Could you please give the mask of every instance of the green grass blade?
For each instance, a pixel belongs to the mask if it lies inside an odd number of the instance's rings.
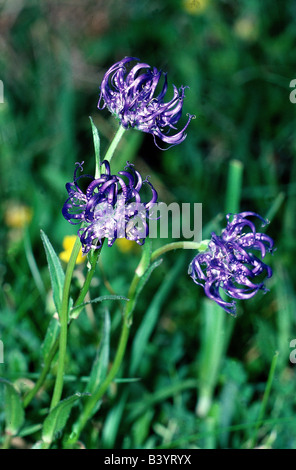
[[[12,383],[6,380],[7,379],[0,378],[0,385],[4,385],[4,396],[1,402],[2,402],[5,414],[6,432],[11,435],[15,435],[24,423],[25,416],[22,402],[19,394]]]
[[[180,256],[180,257],[165,279],[156,293],[149,307],[148,308],[140,326],[135,335],[132,347],[132,353],[130,369],[130,374],[134,375],[140,364],[140,362],[147,344],[158,319],[161,309],[173,286],[181,270],[184,266],[184,256]]]
[[[110,350],[110,342],[111,322],[109,313],[106,309],[105,313],[103,329],[102,334],[102,338],[99,350],[97,355],[94,361],[88,383],[86,387],[85,392],[93,393],[98,387],[105,378],[107,374],[109,362]]]
[[[42,438],[43,442],[47,444],[51,444],[59,432],[62,431],[68,420],[71,410],[74,405],[84,394],[77,393],[59,402],[57,406],[53,408],[51,412],[47,416],[43,424],[42,434]]]
[[[129,300],[125,297],[120,295],[116,295],[110,294],[112,295],[108,295],[100,296],[96,298],[89,301],[83,302],[83,303],[76,306],[71,309],[70,316],[71,319],[77,319],[77,318],[84,307],[89,304],[103,302],[103,301],[112,300],[123,300],[127,301]]]
[[[95,125],[91,117],[89,117],[91,122],[92,132],[94,145],[95,155],[96,168],[95,173],[95,177],[96,179],[100,177],[100,168],[101,164],[100,153],[100,139],[98,130]]]
[[[61,311],[60,310],[62,297],[65,275],[58,257],[48,238],[45,233],[41,229],[41,237],[44,247],[48,264],[49,272],[50,272],[51,284],[53,292],[53,297],[55,305],[57,312]]]

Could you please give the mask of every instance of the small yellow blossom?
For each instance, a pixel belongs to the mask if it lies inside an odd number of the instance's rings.
[[[63,241],[63,245],[64,251],[59,254],[60,259],[65,262],[68,263],[72,252],[73,247],[75,243],[76,237],[76,235],[68,235],[64,237]],[[82,264],[85,260],[87,255],[83,255],[82,250],[83,249],[80,249],[76,262],[76,264]]]
[[[250,16],[246,17],[239,18],[234,24],[233,29],[234,27],[234,32],[236,36],[243,40],[248,41],[255,41],[258,37],[258,24],[255,17]]]
[[[33,214],[33,212],[31,208],[25,205],[14,202],[7,205],[4,216],[5,223],[8,227],[13,228],[19,229],[23,228],[31,222]]]
[[[139,249],[139,245],[137,245],[134,241],[130,240],[128,240],[125,238],[119,238],[116,240],[116,244],[120,252],[121,251],[123,253],[128,253],[137,251]]]
[[[196,15],[202,14],[207,8],[209,3],[209,0],[183,0],[183,7],[188,13]]]

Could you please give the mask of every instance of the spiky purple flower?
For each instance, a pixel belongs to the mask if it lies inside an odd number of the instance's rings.
[[[266,291],[264,283],[265,277],[270,278],[272,274],[272,269],[262,261],[267,252],[272,252],[274,243],[270,237],[262,233],[257,232],[254,223],[247,219],[250,217],[256,217],[260,219],[264,227],[268,222],[254,212],[244,212],[237,214],[228,214],[226,217],[228,222],[226,227],[219,236],[213,233],[206,252],[197,254],[189,266],[189,274],[195,283],[204,287],[206,295],[232,315],[236,315],[236,301],[227,302],[220,296],[220,288],[230,297],[234,299],[248,299],[252,297],[260,290]],[[254,254],[258,251],[262,259]]]
[[[109,111],[117,117],[124,128],[132,127],[144,132],[152,134],[156,145],[160,148],[156,141],[156,136],[164,142],[173,146],[182,142],[186,137],[185,131],[190,121],[194,116],[188,114],[188,120],[184,128],[173,135],[169,135],[170,130],[176,130],[176,125],[181,117],[184,98],[185,96],[184,92],[187,87],[182,86],[179,90],[173,84],[174,92],[174,97],[169,101],[164,103],[164,98],[168,88],[167,81],[167,74],[164,72],[164,82],[161,90],[159,94],[155,95],[156,89],[160,81],[162,75],[162,71],[158,71],[156,67],[151,68],[147,63],[138,63],[131,68],[128,73],[126,65],[133,61],[138,61],[140,60],[132,57],[126,57],[112,66],[111,66],[102,80],[100,98],[98,104],[99,109],[107,107]],[[105,104],[100,105],[102,98]],[[139,73],[142,69],[143,73]]]
[[[83,170],[82,164],[78,163],[74,173],[74,182],[65,184],[69,196],[63,206],[62,213],[66,220],[72,224],[83,224],[78,232],[82,245],[82,249],[85,254],[91,249],[99,249],[102,245],[103,239],[108,238],[108,245],[112,246],[117,238],[125,238],[133,240],[142,245],[149,233],[148,220],[150,210],[157,200],[157,193],[153,186],[147,179],[143,181],[139,172],[135,170],[133,165],[127,162],[125,170],[120,172],[116,175],[111,175],[110,164],[104,160],[101,165],[105,166],[105,171],[96,179],[89,175],[83,175],[77,176],[78,169]],[[142,202],[140,193],[144,183],[151,188],[152,196],[150,202]],[[81,189],[80,181],[83,178],[91,179],[85,190]]]

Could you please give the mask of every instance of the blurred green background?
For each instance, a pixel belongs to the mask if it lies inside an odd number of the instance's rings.
[[[274,238],[278,250],[266,259],[275,274],[266,284],[270,291],[238,304],[238,318],[232,318],[205,298],[203,290],[194,284],[186,273],[194,252],[169,252],[145,287],[137,308],[121,378],[136,377],[138,381],[113,383],[100,410],[88,424],[81,438],[86,447],[103,448],[166,447],[189,448],[244,448],[249,446],[296,448],[295,390],[296,366],[289,360],[291,339],[296,338],[295,257],[296,162],[295,105],[290,99],[290,83],[296,76],[296,4],[293,0],[279,1],[232,0],[66,1],[2,0],[0,20],[0,77],[4,86],[4,102],[0,104],[0,191],[1,195],[0,264],[1,291],[0,336],[4,346],[4,364],[0,364],[1,375],[16,383],[33,384],[41,367],[40,348],[53,310],[46,259],[40,237],[40,229],[44,230],[58,253],[63,250],[63,238],[76,230],[62,218],[61,208],[66,198],[65,183],[72,180],[75,161],[85,161],[84,171],[94,173],[94,153],[89,115],[93,118],[101,136],[101,148],[105,151],[118,125],[106,110],[97,110],[100,82],[107,68],[125,56],[132,56],[168,72],[169,87],[188,85],[181,124],[186,123],[186,113],[194,114],[185,143],[163,152],[157,149],[151,136],[135,131],[125,132],[112,168],[116,173],[128,159],[139,169],[149,175],[163,202],[201,202],[203,206],[203,238],[225,226],[225,215],[231,208],[229,170],[231,161],[238,160],[243,166],[240,209],[254,211],[272,220],[266,232]],[[107,305],[100,304],[81,315],[70,331],[65,396],[83,389],[101,339],[103,316]],[[109,284],[117,294],[126,295],[140,252],[136,247],[116,245],[104,250],[91,293],[95,296],[108,292]],[[41,423],[52,392],[52,374],[43,391],[28,409],[27,424]],[[111,327],[111,358],[115,349],[120,329],[120,307],[110,303]],[[271,362],[277,350],[279,354],[269,398],[262,408]],[[39,439],[37,432],[22,432],[12,447],[30,446]],[[75,283],[79,284],[83,275],[83,264],[76,269]],[[259,417],[263,419],[257,430],[253,424]],[[80,411],[78,406],[71,416],[72,422]],[[160,246],[161,240],[154,240],[154,247]],[[60,438],[55,446],[63,446]]]

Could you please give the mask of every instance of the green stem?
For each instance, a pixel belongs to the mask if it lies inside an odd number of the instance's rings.
[[[94,394],[88,399],[77,423],[74,429],[73,435],[69,439],[68,444],[73,445],[79,437],[81,432],[91,416],[94,408],[98,402],[102,397],[117,374],[122,363],[125,352],[130,330],[131,321],[130,314],[133,310],[136,299],[137,288],[140,280],[145,271],[142,266],[146,266],[147,269],[148,257],[147,253],[144,249],[141,260],[130,285],[128,296],[129,300],[126,305],[123,318],[123,324],[120,338],[116,354],[111,368],[107,376]],[[179,248],[200,250],[206,248],[208,240],[200,243],[192,242],[177,242],[168,244],[154,251],[151,256],[151,261],[149,255],[149,261],[151,262],[166,252],[172,250]]]
[[[27,407],[38,392],[44,383],[51,366],[52,361],[58,349],[59,343],[59,339],[58,337],[49,353],[45,359],[44,366],[40,376],[33,388],[25,395],[23,404],[25,408]],[[169,251],[177,249],[189,249],[200,250],[205,249],[203,245],[207,246],[208,240],[205,240],[200,243],[185,241],[171,243],[163,246],[153,252],[151,258],[151,262],[155,260],[158,257]],[[74,305],[75,306],[82,304],[87,293],[96,268],[97,261],[102,250],[96,250],[93,254],[93,258],[91,261],[91,268],[88,272],[83,286],[77,299]],[[129,314],[133,307],[135,300],[135,292],[141,276],[139,268],[137,268],[136,272],[129,289],[128,297],[130,300],[126,306],[126,318],[128,318]],[[142,265],[140,261],[139,267]]]
[[[59,352],[58,367],[55,385],[52,399],[50,409],[52,409],[57,405],[61,398],[63,386],[63,380],[65,364],[67,343],[68,321],[69,297],[71,283],[73,272],[75,267],[76,261],[81,245],[79,237],[77,236],[67,267],[65,277],[62,299],[61,309],[59,313],[61,327],[60,329],[59,348]]]
[[[98,179],[100,176],[100,165],[101,167],[100,160],[100,139],[98,131],[91,117],[90,118],[91,123],[93,138],[95,154],[96,169],[95,170],[95,179]]]
[[[33,388],[25,395],[23,403],[24,407],[26,408],[40,389],[45,381],[45,380],[50,369],[53,358],[54,358],[59,346],[59,338],[57,338],[45,360],[43,369],[39,378]],[[91,268],[88,272],[86,276],[85,281],[78,297],[73,306],[77,306],[83,303],[85,297],[89,289],[91,281],[93,277],[95,271],[98,258],[101,252],[101,248],[93,253],[93,257],[91,261]],[[70,326],[71,320],[70,318],[68,327]]]
[[[97,249],[92,253],[91,266],[86,276],[83,286],[77,299],[75,302],[74,307],[78,306],[78,305],[82,304],[89,289],[93,276],[94,275],[97,263],[99,257],[102,249],[102,247],[99,249]]]
[[[256,444],[259,427],[262,425],[268,400],[269,398],[276,367],[277,362],[279,353],[275,351],[271,364],[267,381],[262,401],[256,426],[252,437],[251,442],[250,448],[254,448]]]
[[[242,162],[235,160],[231,160],[229,164],[228,176],[226,193],[225,204],[225,209],[227,213],[238,213],[239,211],[241,195],[242,185],[243,170],[244,168]]]
[[[133,310],[136,299],[137,288],[141,277],[145,272],[144,267],[148,267],[149,263],[168,251],[177,249],[179,248],[201,250],[206,248],[208,241],[206,240],[200,243],[183,241],[167,244],[153,252],[150,259],[149,251],[144,250],[139,264],[136,270],[129,289],[128,296],[129,300],[126,305],[123,317],[123,324],[120,338],[116,354],[111,368],[107,376],[94,394],[88,399],[77,423],[74,427],[73,433],[68,440],[68,445],[73,445],[79,437],[81,432],[91,416],[96,405],[107,390],[110,384],[116,376],[122,363],[128,340],[131,322],[130,314]]]
[[[57,404],[61,396],[63,385],[64,364],[65,360],[67,341],[68,317],[68,312],[69,294],[72,276],[78,254],[80,247],[80,241],[77,236],[66,271],[61,310],[60,315],[61,328],[60,332],[60,336],[55,343],[45,360],[44,367],[40,376],[34,387],[28,393],[24,398],[24,405],[26,408],[43,384],[50,369],[51,364],[59,346],[59,363],[54,392],[52,399],[51,408]],[[76,306],[82,303],[89,289],[91,281],[95,271],[97,261],[101,250],[95,250],[91,264],[91,268],[88,272],[86,277],[85,282],[75,303]],[[106,154],[105,159],[110,162],[113,155],[125,131],[121,124],[111,143]],[[96,165],[96,178],[100,177],[100,144],[98,132],[91,119],[95,149]]]
[[[200,243],[183,241],[168,244],[154,251],[151,256],[151,261],[149,255],[145,249],[143,252],[141,260],[130,285],[128,296],[129,300],[126,305],[123,318],[123,324],[120,338],[116,354],[111,368],[107,376],[94,394],[87,401],[83,411],[80,416],[79,420],[74,428],[73,434],[69,439],[68,444],[73,445],[79,437],[81,432],[91,416],[94,408],[98,402],[102,397],[117,374],[122,363],[125,352],[130,330],[131,321],[130,314],[133,310],[136,299],[137,288],[140,280],[145,271],[144,266],[147,268],[150,262],[168,251],[177,249],[178,248],[202,250],[207,246],[207,240]]]
[[[107,376],[98,389],[96,393],[93,394],[86,403],[85,407],[81,414],[76,428],[72,437],[70,436],[68,443],[73,444],[77,441],[81,432],[91,416],[94,408],[98,402],[102,397],[107,390],[110,384],[116,376],[120,368],[125,352],[130,330],[130,325],[128,321],[124,320],[120,338],[118,345],[117,351],[111,368]]]
[[[176,249],[191,249],[200,251],[204,251],[207,247],[210,240],[203,240],[202,242],[198,243],[199,242],[185,241],[173,242],[162,246],[154,251],[151,256],[151,262],[152,262],[157,258],[161,256],[165,253]]]
[[[6,434],[2,445],[1,448],[1,449],[5,450],[3,449],[8,449],[10,448],[10,444],[12,436],[10,434]]]
[[[104,160],[108,160],[106,161],[111,162],[111,160],[115,151],[115,150],[119,143],[125,131],[124,127],[123,127],[120,125],[118,130],[115,135],[109,147],[105,156]]]
[[[23,402],[23,406],[26,408],[38,392],[42,386],[46,378],[51,366],[52,361],[58,349],[59,343],[59,339],[57,338],[45,360],[43,369],[36,383],[32,389],[25,395]]]
[[[73,445],[78,439],[82,430],[90,418],[96,405],[107,390],[110,384],[116,376],[122,363],[128,340],[131,323],[130,313],[133,309],[136,298],[137,287],[141,277],[138,273],[144,274],[140,268],[143,264],[143,260],[146,255],[145,251],[144,251],[140,262],[129,288],[128,295],[129,300],[126,305],[123,316],[123,323],[120,337],[115,357],[110,370],[105,379],[94,394],[88,399],[78,421],[74,428],[72,435],[69,437],[68,444]]]

